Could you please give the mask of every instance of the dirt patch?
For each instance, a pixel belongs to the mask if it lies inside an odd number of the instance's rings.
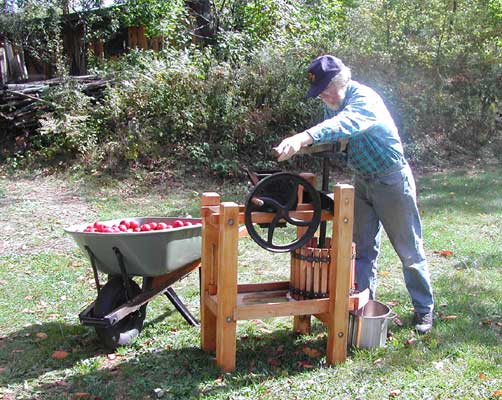
[[[0,255],[30,254],[48,251],[62,254],[75,246],[73,240],[64,232],[63,228],[85,220],[92,220],[96,214],[79,194],[79,187],[73,187],[66,181],[53,177],[38,177],[34,179],[21,178],[17,179],[0,179]]]

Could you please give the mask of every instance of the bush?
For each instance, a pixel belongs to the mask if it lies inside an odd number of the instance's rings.
[[[161,162],[176,163],[222,175],[234,175],[245,166],[269,167],[275,164],[269,150],[284,136],[304,129],[319,121],[321,114],[319,103],[303,99],[308,85],[305,74],[308,63],[321,53],[335,53],[352,67],[354,78],[372,87],[382,95],[397,123],[411,161],[436,161],[467,144],[468,150],[481,151],[488,145],[502,143],[500,100],[501,87],[500,42],[497,27],[501,23],[500,0],[490,0],[488,8],[481,2],[446,4],[439,0],[418,3],[401,0],[381,3],[362,0],[356,3],[349,0],[308,2],[275,1],[214,3],[222,7],[213,16],[214,37],[205,48],[187,44],[187,21],[182,2],[173,0],[172,13],[165,17],[163,9],[155,8],[156,0],[144,0],[136,5],[147,4],[157,10],[155,15],[168,23],[165,32],[177,31],[171,47],[158,53],[133,51],[117,62],[108,61],[96,73],[113,75],[114,83],[97,103],[68,84],[61,93],[49,93],[48,100],[57,104],[53,112],[42,115],[37,133],[31,136],[30,158],[37,155],[47,160],[64,156],[81,161],[86,167],[117,169],[133,164],[156,165]],[[148,18],[150,7],[137,17]]]

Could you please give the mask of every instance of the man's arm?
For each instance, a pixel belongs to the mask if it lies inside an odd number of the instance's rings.
[[[334,142],[349,138],[354,136],[369,129],[376,123],[378,119],[371,100],[363,97],[359,97],[350,102],[347,106],[338,113],[309,129],[314,144],[328,142]]]
[[[275,151],[279,161],[284,161],[290,158],[299,151],[302,147],[307,146],[313,143],[313,139],[308,130],[299,133],[294,135],[283,140],[278,146],[273,149]]]

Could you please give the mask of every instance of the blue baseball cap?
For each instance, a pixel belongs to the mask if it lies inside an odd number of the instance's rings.
[[[308,78],[311,83],[311,85],[306,95],[307,98],[316,97],[325,90],[333,78],[343,69],[344,65],[340,59],[331,55],[322,55],[314,60],[310,65],[308,71]]]

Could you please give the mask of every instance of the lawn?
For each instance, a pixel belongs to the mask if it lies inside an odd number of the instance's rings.
[[[292,334],[292,318],[244,321],[238,323],[237,370],[224,375],[215,367],[213,356],[200,351],[199,328],[189,326],[165,297],[157,296],[148,305],[144,330],[133,344],[110,353],[101,346],[93,329],[79,324],[78,313],[97,296],[90,265],[63,230],[64,225],[129,216],[198,216],[200,195],[205,191],[217,191],[226,200],[242,203],[248,187],[228,182],[197,181],[196,176],[182,181],[171,175],[138,174],[120,180],[94,176],[80,177],[64,175],[0,176],[0,399],[235,399],[489,399],[502,398],[502,166],[485,166],[425,175],[418,179],[419,205],[423,219],[425,243],[436,297],[435,328],[431,334],[416,337],[411,326],[412,309],[403,281],[398,260],[388,241],[384,241],[379,270],[379,300],[390,304],[403,324],[392,324],[386,347],[372,350],[351,349],[346,363],[335,366],[327,366],[325,356],[326,328],[315,320],[311,334],[302,337]],[[246,282],[283,280],[289,277],[289,255],[267,253],[249,239],[242,239],[239,249],[239,281]],[[198,275],[194,273],[173,286],[195,317],[199,316]]]

